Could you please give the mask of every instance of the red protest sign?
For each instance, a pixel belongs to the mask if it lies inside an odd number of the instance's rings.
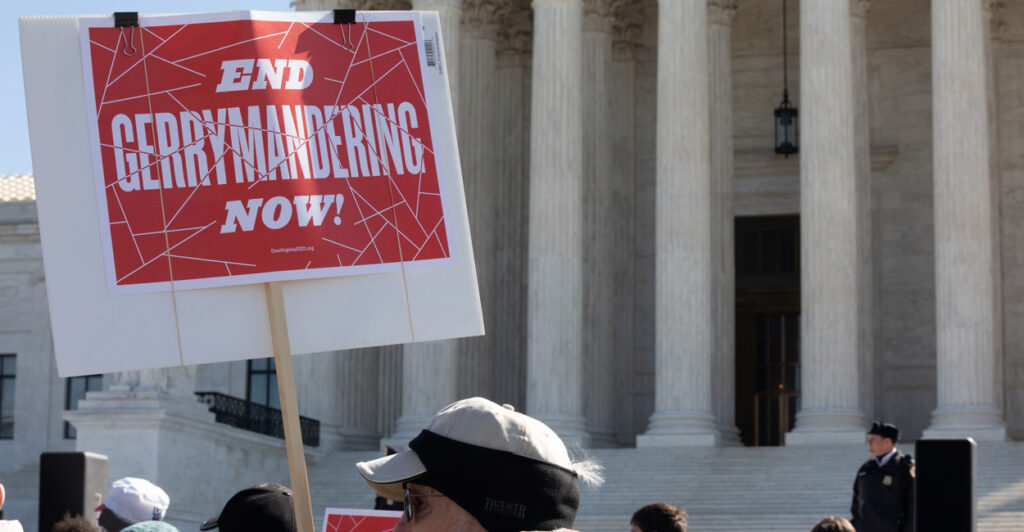
[[[115,291],[165,290],[169,281],[184,288],[387,271],[401,262],[445,260],[450,255],[422,70],[426,59],[414,20],[392,20],[339,25],[323,22],[245,19],[123,28],[90,27],[83,57],[86,72],[103,238],[107,260],[108,286]]]
[[[389,511],[341,509],[328,508],[325,512],[323,532],[390,532],[397,524],[403,512]]]

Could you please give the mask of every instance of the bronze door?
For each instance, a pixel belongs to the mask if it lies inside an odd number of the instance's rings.
[[[799,219],[794,216],[776,217],[736,218],[736,420],[744,445],[784,445],[786,433],[792,429],[800,403],[800,300],[799,277]]]

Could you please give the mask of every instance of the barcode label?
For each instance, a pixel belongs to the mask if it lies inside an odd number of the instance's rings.
[[[424,50],[426,59],[426,63],[428,67],[435,67],[437,63],[436,50],[434,41],[430,39],[424,41]]]

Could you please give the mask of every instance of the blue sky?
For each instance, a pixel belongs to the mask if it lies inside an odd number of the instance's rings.
[[[0,8],[0,63],[4,68],[4,76],[0,76],[0,101],[7,102],[6,108],[0,114],[0,174],[30,173],[32,168],[22,72],[20,42],[18,30],[18,17],[36,15],[98,15],[111,13],[115,11],[137,11],[141,13],[177,13],[226,11],[240,9],[276,11],[291,11],[290,0],[177,0],[173,2],[150,0],[49,0],[39,3],[16,0],[5,0]]]

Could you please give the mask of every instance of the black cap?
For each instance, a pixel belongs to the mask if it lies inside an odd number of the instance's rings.
[[[429,430],[424,430],[408,444],[428,471],[413,481],[435,489],[474,517],[484,529],[490,532],[548,531],[572,528],[580,502],[580,495],[576,473],[558,465],[504,451],[483,447],[444,437]]]
[[[292,494],[287,487],[277,484],[261,484],[243,490],[237,493],[226,503],[219,516],[209,519],[201,524],[200,531],[218,529],[223,532],[247,532],[255,530],[270,532],[297,532]]]
[[[887,423],[880,423],[876,421],[872,425],[868,433],[891,439],[894,443],[899,441],[899,430],[895,425]]]

